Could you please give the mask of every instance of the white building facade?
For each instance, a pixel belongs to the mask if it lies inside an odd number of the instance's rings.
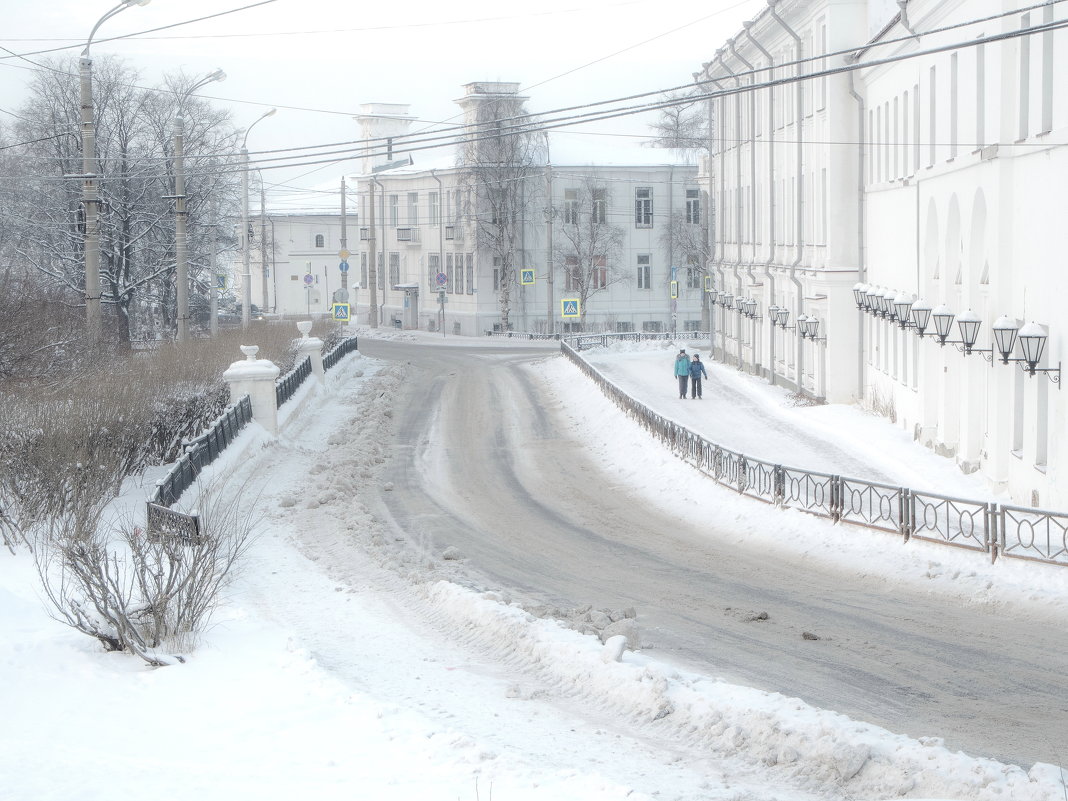
[[[1056,307],[1066,283],[1057,261],[1063,252],[1056,219],[1068,193],[1068,35],[1063,4],[944,1],[796,2],[774,1],[699,74],[715,90],[766,82],[769,72],[749,72],[776,63],[772,80],[811,75],[799,82],[711,100],[715,150],[706,180],[717,210],[714,230],[716,290],[754,296],[764,318],[751,335],[736,313],[719,314],[720,352],[748,369],[831,401],[857,401],[887,416],[928,446],[956,460],[964,471],[977,471],[1019,503],[1056,508],[1068,506],[1068,445],[1063,437],[1068,397],[1060,390],[1059,364],[1068,340]],[[766,309],[777,304],[790,310],[786,329],[771,330]],[[1044,348],[1030,375],[1023,345],[1041,342]],[[798,315],[820,322],[815,337],[799,337]],[[1005,365],[994,337],[997,327],[1007,348],[1014,332],[1035,337],[1015,336]],[[936,334],[936,321],[945,324],[945,345]]]
[[[479,183],[449,153],[437,168],[408,163],[399,145],[411,127],[406,105],[369,103],[357,119],[369,152],[360,177],[350,178],[344,232],[338,194],[338,214],[268,213],[268,282],[262,280],[263,265],[253,258],[252,298],[259,306],[265,284],[268,288],[263,308],[284,315],[329,314],[337,290],[342,288],[340,252],[349,251],[346,289],[356,323],[368,323],[372,304],[369,265],[378,262],[374,300],[380,325],[474,336],[500,330],[502,282],[510,281],[509,328],[519,332],[708,330],[707,303],[703,290],[704,258],[696,258],[687,246],[706,232],[706,199],[698,186],[696,166],[666,163],[667,150],[644,148],[628,151],[635,164],[549,163],[547,147],[523,174],[513,271],[502,270],[500,259],[484,242]],[[565,316],[565,301],[583,300],[573,274],[578,227],[591,223],[610,243],[598,257],[594,278],[577,317]],[[519,101],[515,83],[469,83],[459,103],[469,117],[483,101],[502,97]],[[374,181],[374,256],[371,252],[370,182]],[[395,136],[399,148],[381,146]],[[254,218],[254,232],[264,226]]]

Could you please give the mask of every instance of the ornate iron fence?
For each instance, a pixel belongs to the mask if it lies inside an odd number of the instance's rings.
[[[344,339],[329,352],[323,356],[323,364],[324,370],[328,370],[332,368],[346,355],[358,349],[357,337],[349,337]]]
[[[297,389],[311,374],[311,361],[309,356],[287,374],[276,381],[276,403],[279,408],[294,395]]]
[[[784,507],[793,508],[832,520],[901,535],[906,541],[915,538],[985,553],[994,561],[1000,556],[1068,566],[1068,513],[989,503],[775,464],[749,457],[707,440],[679,424],[658,414],[617,387],[578,354],[580,350],[635,338],[678,339],[680,334],[626,334],[578,335],[561,340],[561,351],[643,428],[718,483],[750,497]],[[707,334],[693,333],[684,335],[698,338]]]
[[[177,501],[187,488],[193,484],[204,468],[211,464],[237,436],[242,428],[252,419],[251,399],[246,394],[236,403],[228,406],[221,416],[202,434],[184,444],[184,452],[162,480],[158,482],[147,504],[146,526],[149,536],[176,536],[185,544],[195,545],[200,543],[200,522],[197,513],[188,514],[167,508]]]

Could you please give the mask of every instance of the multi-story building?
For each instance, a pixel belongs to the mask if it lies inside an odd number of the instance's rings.
[[[357,119],[369,153],[360,176],[350,179],[356,196],[347,219],[348,290],[358,323],[368,322],[373,301],[380,324],[475,336],[501,328],[506,304],[508,328],[531,332],[699,330],[702,326],[704,259],[705,205],[693,165],[667,163],[668,150],[635,147],[595,164],[573,154],[575,137],[538,133],[525,138],[524,152],[511,154],[516,163],[503,166],[480,150],[478,130],[488,106],[519,107],[523,101],[514,83],[469,83],[459,103],[466,118],[458,156],[450,152],[429,163],[421,150],[410,161],[402,146],[411,124],[407,105],[369,103]],[[339,215],[273,215],[275,272],[266,306],[282,313],[328,312],[334,293],[340,286],[339,260],[341,231]],[[514,184],[507,213],[498,208],[495,187]],[[374,258],[371,254],[372,225],[369,202],[374,189]],[[499,233],[504,216],[509,224],[507,243]],[[259,277],[253,276],[253,298],[261,296]],[[373,291],[368,264],[378,262]],[[396,138],[396,147],[381,145]]]
[[[712,266],[717,292],[754,297],[760,321],[717,307],[719,353],[753,371],[829,401],[857,401],[886,415],[921,441],[1009,492],[1016,502],[1062,507],[1068,504],[1068,444],[1063,437],[1068,398],[1060,390],[1060,360],[1068,341],[1055,306],[1066,281],[1056,267],[1061,252],[1056,216],[1064,206],[1068,165],[1068,74],[1063,63],[1068,42],[1068,11],[1059,4],[949,0],[816,0],[775,0],[694,76],[710,91],[714,154],[704,177],[717,209]],[[771,326],[772,316],[785,316],[786,328]]]

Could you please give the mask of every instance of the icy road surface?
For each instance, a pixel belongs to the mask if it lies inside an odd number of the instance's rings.
[[[438,558],[448,547],[457,548],[472,585],[505,590],[527,603],[559,607],[562,616],[575,607],[635,609],[646,652],[692,670],[784,694],[914,737],[943,737],[948,748],[1027,766],[1037,761],[1060,764],[1068,734],[1068,671],[1064,670],[1064,624],[1031,609],[969,603],[887,579],[877,571],[849,571],[738,545],[728,525],[712,526],[695,518],[695,499],[664,488],[667,505],[647,503],[589,456],[581,433],[570,429],[567,410],[526,365],[555,355],[557,350],[429,347],[405,342],[360,339],[363,354],[404,366],[404,381],[394,402],[391,431],[381,431],[385,462],[378,512],[391,519],[394,527]],[[813,525],[790,514],[778,513],[779,526]],[[738,503],[732,494],[708,481],[708,491]],[[762,504],[746,500],[755,515],[768,514]],[[874,536],[857,528],[856,537]]]

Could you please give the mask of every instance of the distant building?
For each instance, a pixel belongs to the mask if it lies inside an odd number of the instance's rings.
[[[486,183],[473,177],[479,168],[471,134],[462,139],[461,166],[453,152],[429,162],[420,150],[409,167],[401,144],[411,128],[407,105],[367,104],[358,119],[362,137],[376,156],[365,160],[363,177],[351,177],[346,232],[349,255],[348,292],[359,324],[368,322],[371,302],[369,263],[378,263],[375,297],[381,325],[475,336],[501,328],[501,294],[507,289],[509,304],[508,326],[516,331],[645,331],[698,330],[702,328],[704,256],[696,257],[687,243],[703,239],[705,207],[693,165],[671,164],[668,150],[634,147],[594,164],[546,149],[540,132],[531,159],[517,180],[514,242],[511,269],[502,263],[510,257],[488,242],[495,223]],[[339,287],[340,214],[272,213],[274,278],[269,283],[267,308],[285,314],[327,313]],[[483,103],[519,103],[517,83],[469,83],[459,103],[472,130]],[[370,253],[369,183],[374,174],[376,259]],[[562,301],[579,299],[585,292],[584,319],[563,316]],[[548,149],[573,150],[566,135],[551,134]],[[263,299],[259,268],[253,268],[253,297]],[[690,237],[676,235],[680,226],[691,226]],[[398,141],[395,151],[382,145],[395,136]]]
[[[977,471],[1020,503],[1068,507],[1068,397],[1056,383],[1068,336],[1058,305],[1066,295],[1061,224],[1068,183],[1068,35],[1063,5],[940,0],[777,0],[720,49],[695,77],[720,96],[710,101],[713,155],[702,176],[716,211],[711,265],[718,292],[754,298],[760,320],[716,307],[717,354],[743,368],[814,397],[857,402],[888,416],[928,446],[955,459],[964,471]],[[1024,373],[1025,361],[1001,363],[994,323],[1001,331],[1048,335],[1034,376]],[[949,325],[945,346],[939,346],[933,310]],[[770,306],[787,309],[786,327],[772,327]],[[921,339],[910,302],[930,316]],[[1009,357],[1023,360],[1025,338],[1017,336]],[[816,322],[816,336],[800,336]]]

